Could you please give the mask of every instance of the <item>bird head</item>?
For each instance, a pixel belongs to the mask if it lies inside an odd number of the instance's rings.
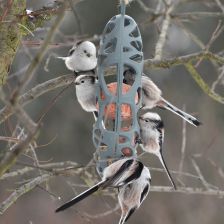
[[[139,121],[141,128],[145,127],[146,128],[163,128],[163,123],[160,117],[157,113],[149,112],[148,112],[140,116],[139,117]]]
[[[96,80],[96,77],[92,75],[82,75],[78,76],[75,80],[75,85],[78,86],[82,86],[89,87],[94,85]]]

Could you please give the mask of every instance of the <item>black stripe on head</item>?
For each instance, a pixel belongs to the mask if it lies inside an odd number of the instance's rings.
[[[73,48],[69,50],[68,56],[70,56],[74,53],[75,49]]]
[[[164,122],[162,120],[150,119],[150,123],[151,122],[155,124],[157,129],[161,129],[164,128]]]
[[[124,181],[123,183],[126,184],[132,181],[133,180],[138,179],[140,176],[144,167],[144,166],[140,161],[136,161],[138,162],[138,166],[134,173],[131,175],[125,180]]]
[[[149,185],[147,184],[144,189],[142,193],[141,192],[140,203],[142,203],[142,202],[145,198],[149,190]]]
[[[89,76],[91,80],[91,83],[94,84],[95,82],[95,76]]]
[[[76,44],[76,46],[78,46],[84,41],[80,40],[82,41],[78,41]]]
[[[125,219],[125,223],[127,221],[134,212],[136,209],[136,207],[135,207],[131,209],[128,213],[127,217]]]

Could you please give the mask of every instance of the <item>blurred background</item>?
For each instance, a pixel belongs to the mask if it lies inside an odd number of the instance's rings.
[[[172,103],[199,118],[203,125],[197,128],[186,123],[186,152],[182,171],[197,175],[191,160],[193,156],[206,181],[217,189],[223,190],[224,176],[220,170],[224,169],[224,140],[223,136],[224,128],[224,109],[223,105],[215,101],[205,94],[195,82],[184,66],[174,66],[169,69],[152,69],[143,71],[161,88],[164,97]],[[48,191],[44,190],[45,185],[38,186],[33,190],[24,195],[0,217],[0,224],[15,224],[62,223],[118,223],[120,212],[119,208],[106,216],[106,212],[113,210],[116,206],[117,201],[116,197],[97,195],[92,196],[70,209],[58,214],[54,213],[55,208],[63,202],[84,190],[85,183],[77,176],[70,177],[62,176],[51,179],[48,184]],[[94,121],[91,113],[84,112],[76,100],[75,86],[71,86],[62,94],[44,118],[37,143],[40,147],[36,151],[40,163],[67,161],[73,161],[83,165],[87,164],[91,159],[95,150],[92,141],[91,129]],[[80,30],[73,12],[69,7],[60,26],[56,31],[54,40],[49,47],[48,53],[39,65],[34,78],[27,89],[54,78],[72,73],[66,69],[63,61],[56,58],[58,56],[66,56],[68,51],[77,40],[88,39],[92,41],[98,46],[101,33],[108,20],[118,12],[118,1],[92,0],[83,0],[72,4],[80,22]],[[222,196],[216,196],[176,193],[151,192],[140,208],[129,220],[128,224],[141,223],[166,224],[211,223],[222,224],[224,219],[224,205]],[[173,13],[177,15],[184,15],[184,13],[194,13],[191,17],[172,18],[163,53],[163,58],[170,58],[201,51],[209,42],[219,23],[223,24],[224,10],[221,16],[201,16],[195,12],[222,13],[219,3],[224,7],[224,1],[200,1],[180,0],[178,6]],[[153,0],[135,0],[127,8],[127,14],[133,17],[139,26],[143,40],[143,48],[145,60],[154,57],[155,48],[160,32],[163,16],[154,19],[151,12],[143,9],[143,2],[149,9],[156,9],[159,1]],[[180,118],[167,111],[158,110],[157,111],[161,116],[165,124],[164,156],[168,166],[173,171],[178,171],[181,157],[183,122]],[[34,32],[34,36],[30,35],[24,38],[11,67],[8,84],[12,88],[16,85],[18,76],[22,75],[39,48],[31,43],[39,43],[45,38],[54,18]],[[40,97],[25,107],[35,121],[62,89],[57,89]],[[33,173],[21,177],[4,180],[0,180],[0,202],[4,201],[11,192],[33,177]],[[223,69],[204,59],[197,68],[205,81],[211,86],[221,73]],[[178,186],[206,189],[202,182],[197,178],[172,174]],[[151,171],[153,186],[169,186],[170,183],[164,172]],[[222,54],[224,49],[224,33],[221,33],[208,50]],[[161,168],[159,161],[152,155],[145,155],[140,158],[146,166]],[[35,11],[54,1],[28,0],[27,8]],[[6,136],[10,135],[10,129],[14,124],[13,116],[0,126],[1,135]],[[220,79],[215,89],[220,95],[224,95],[224,80]],[[31,161],[27,155],[21,155],[19,160],[25,162]],[[5,142],[0,142],[1,147],[6,147]],[[13,169],[22,168],[17,164]],[[164,7],[161,2],[161,13]],[[59,195],[63,200],[58,200]],[[50,191],[54,196],[50,195]]]

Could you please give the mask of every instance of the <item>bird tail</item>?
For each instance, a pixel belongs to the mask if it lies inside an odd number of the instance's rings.
[[[166,172],[169,179],[172,184],[173,187],[176,191],[177,188],[175,182],[174,182],[172,177],[170,173],[163,157],[161,153],[157,154],[157,155],[160,161]]]
[[[67,57],[58,57],[56,58],[61,59],[65,61]]]
[[[100,187],[104,184],[105,180],[102,181],[90,188],[85,191],[77,196],[73,198],[69,201],[64,204],[55,210],[55,212],[59,212],[64,210],[70,207],[84,199],[98,190],[99,190]]]
[[[137,208],[134,208],[130,209],[126,215],[123,215],[123,212],[121,217],[119,223],[120,224],[124,224],[130,217],[134,212],[136,209]]]
[[[182,118],[188,122],[196,127],[202,124],[201,122],[196,119],[196,118],[185,112],[176,107],[164,99],[163,98],[159,104],[159,107],[164,108],[168,110],[169,110]]]

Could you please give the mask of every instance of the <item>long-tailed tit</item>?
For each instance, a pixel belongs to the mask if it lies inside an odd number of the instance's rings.
[[[71,48],[67,57],[57,57],[64,60],[65,62],[66,67],[70,70],[75,72],[75,74],[79,73],[80,72],[93,70],[95,69],[97,64],[96,49],[95,45],[92,42],[88,41],[82,41],[84,42],[79,42],[77,43]]]
[[[98,111],[96,105],[96,76],[89,74],[91,75],[82,75],[78,76],[75,80],[76,89],[76,93],[77,99],[83,109],[88,112],[93,112],[95,120],[98,116]]]
[[[142,146],[143,150],[149,153],[156,155],[159,159],[167,174],[174,188],[176,190],[176,186],[168,169],[164,160],[163,155],[163,151],[164,131],[164,126],[163,122],[160,117],[157,113],[147,112],[139,117],[140,133],[140,138],[139,143],[143,145]]]
[[[150,78],[145,75],[142,75],[142,80],[141,78],[142,84],[142,100],[143,108],[146,109],[151,109],[155,107],[157,107],[169,110],[174,113],[176,114],[191,124],[197,127],[201,124],[196,118],[185,112],[179,109],[170,103],[162,97],[162,92]],[[134,74],[132,70],[133,69],[129,69],[124,72],[124,83],[131,85],[133,84],[135,75]]]
[[[87,197],[100,189],[104,189],[107,187],[112,187],[116,188],[121,187],[127,184],[132,182],[140,177],[142,173],[144,166],[141,162],[135,159],[122,159],[113,163],[104,169],[102,181],[80,194],[58,208],[57,208],[55,212],[63,211],[64,210],[79,202]]]
[[[150,189],[151,176],[148,168],[144,166],[143,170],[140,177],[131,183],[128,184],[120,188],[119,187],[119,191],[118,198],[122,213],[120,219],[119,224],[124,224],[130,217],[134,212],[134,211],[138,209],[144,200],[147,196]]]

